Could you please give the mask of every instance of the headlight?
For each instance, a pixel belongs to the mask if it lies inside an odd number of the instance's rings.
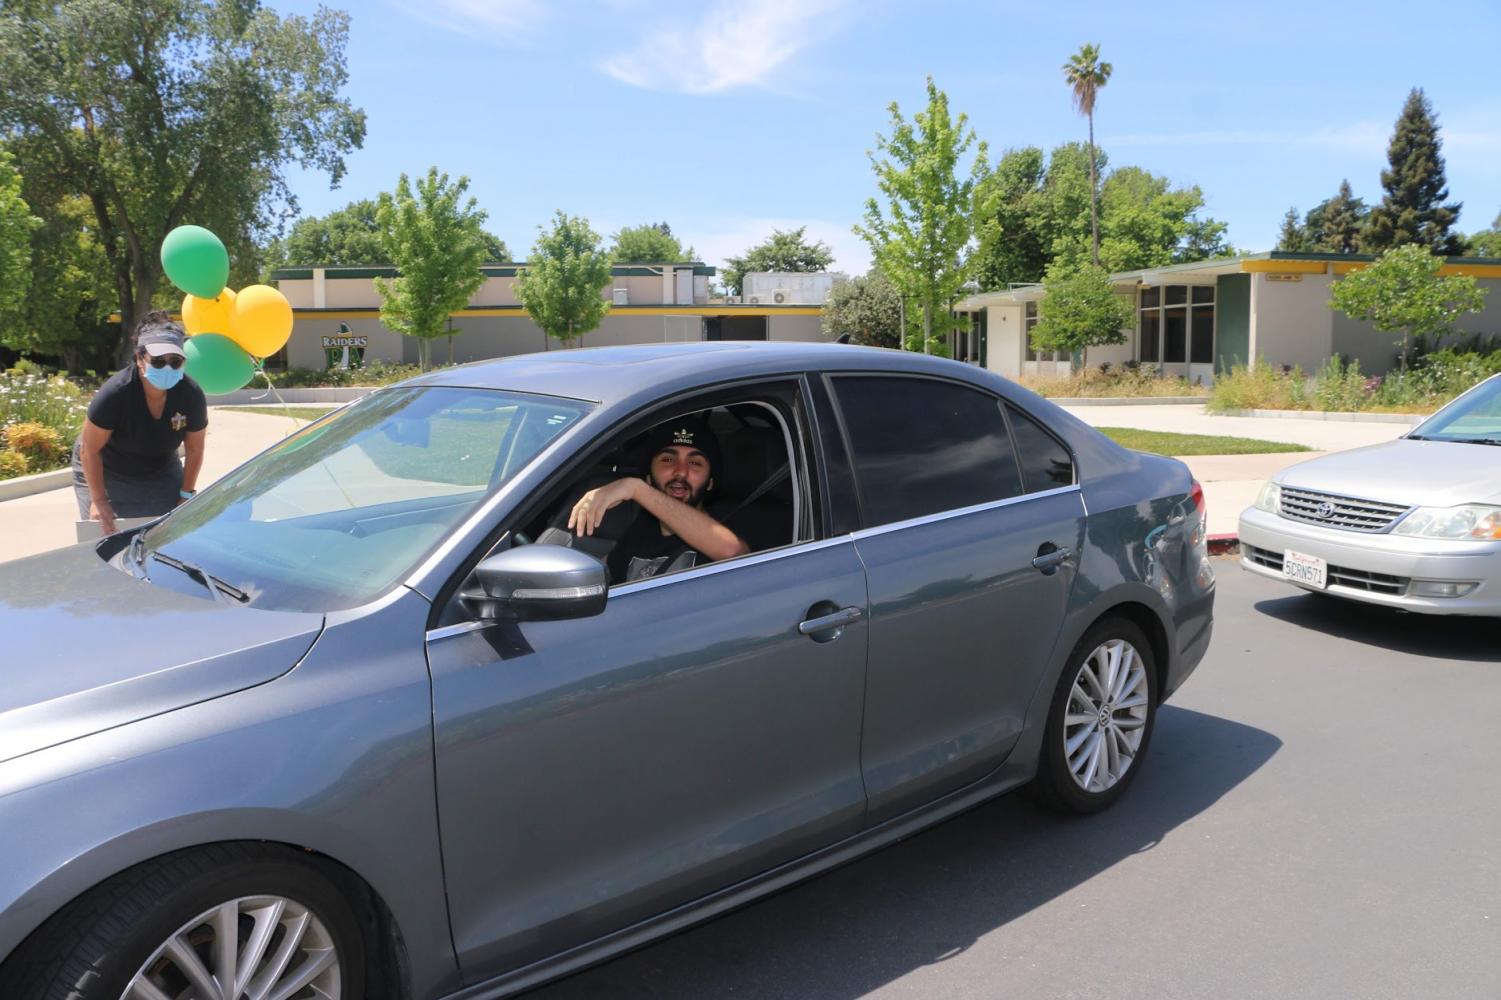
[[[1262,487],[1253,505],[1258,509],[1273,513],[1279,513],[1281,486],[1275,482],[1269,481]]]
[[[1417,508],[1400,522],[1392,531],[1396,534],[1432,538],[1493,540],[1501,539],[1501,507],[1485,505],[1463,505],[1445,508],[1431,507]]]

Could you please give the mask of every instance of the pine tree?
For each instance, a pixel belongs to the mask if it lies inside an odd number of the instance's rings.
[[[1278,242],[1275,249],[1279,251],[1290,252],[1301,252],[1307,250],[1307,232],[1295,207],[1288,209],[1284,216]]]
[[[1314,250],[1345,254],[1360,252],[1360,230],[1369,217],[1369,212],[1362,199],[1354,197],[1348,180],[1342,180],[1336,195],[1322,203],[1318,209],[1317,232],[1311,222],[1308,227]]]
[[[1390,169],[1382,171],[1382,183],[1385,193],[1381,204],[1373,209],[1360,238],[1361,249],[1367,253],[1379,253],[1397,246],[1416,242],[1439,254],[1458,254],[1462,248],[1458,235],[1451,232],[1461,207],[1460,202],[1444,203],[1448,196],[1438,128],[1430,103],[1420,88],[1414,88],[1409,94],[1395,128],[1388,150]]]

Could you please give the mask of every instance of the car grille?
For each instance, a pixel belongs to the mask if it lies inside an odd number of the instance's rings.
[[[1406,593],[1410,584],[1410,578],[1370,572],[1331,564],[1327,568],[1327,579],[1329,584],[1359,590],[1395,596],[1400,596]],[[1243,544],[1243,553],[1249,561],[1280,573],[1283,568],[1283,554]]]
[[[1281,515],[1290,519],[1323,526],[1363,532],[1383,532],[1411,508],[1405,505],[1365,500],[1284,486],[1281,491],[1279,511]]]

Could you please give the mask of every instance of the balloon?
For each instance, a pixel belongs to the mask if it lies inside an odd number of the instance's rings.
[[[289,339],[293,326],[293,309],[283,294],[276,289],[265,285],[254,285],[243,288],[237,295],[230,316],[229,337],[252,356],[264,358],[276,353]]]
[[[196,381],[207,395],[218,395],[232,392],[247,385],[255,373],[255,363],[235,342],[224,336],[212,333],[203,333],[188,339],[184,348],[186,373]]]
[[[197,226],[180,226],[168,233],[161,247],[161,261],[168,278],[183,291],[200,298],[215,299],[223,289],[229,276],[229,258],[223,243],[210,230]]]
[[[203,299],[190,294],[185,296],[182,306],[183,325],[190,336],[206,333],[228,334],[236,294],[233,289],[225,288],[216,299]]]

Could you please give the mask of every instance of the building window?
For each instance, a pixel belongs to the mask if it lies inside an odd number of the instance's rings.
[[[1142,362],[1173,364],[1209,364],[1213,362],[1214,312],[1215,286],[1168,285],[1160,287],[1146,287],[1141,290],[1138,328],[1140,332],[1138,356]]]
[[[1067,360],[1067,352],[1037,352],[1032,345],[1031,337],[1033,329],[1038,323],[1039,305],[1037,301],[1027,301],[1025,305],[1025,313],[1023,333],[1026,350],[1026,361],[1054,361]]]

